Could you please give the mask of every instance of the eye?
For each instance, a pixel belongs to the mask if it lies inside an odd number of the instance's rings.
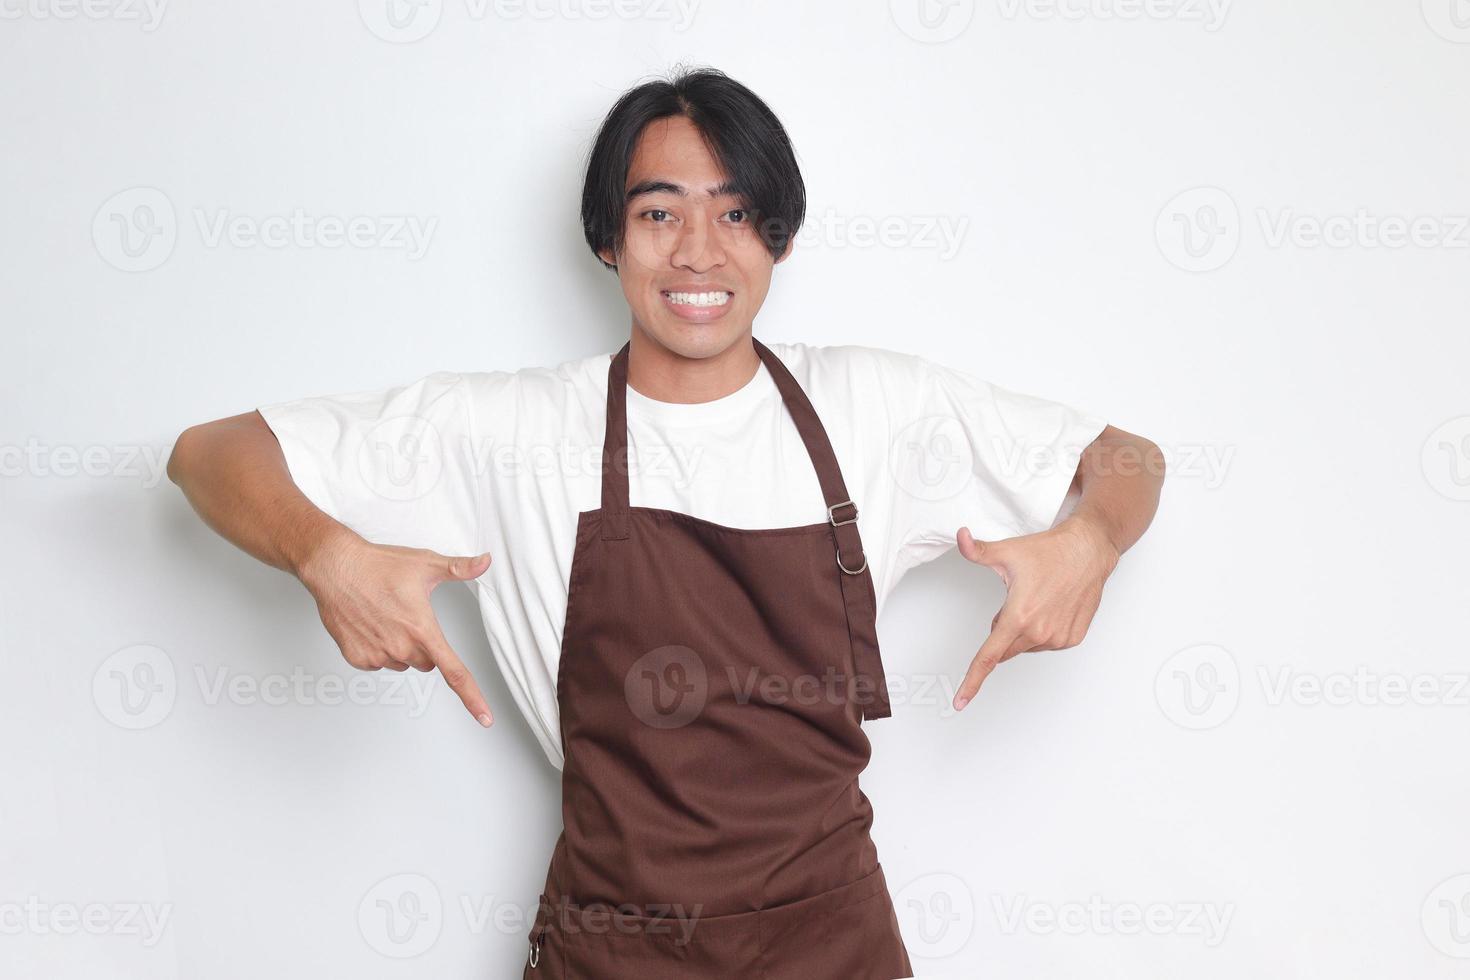
[[[736,208],[726,213],[727,217],[734,216],[738,216],[731,219],[736,223],[745,223],[748,219],[748,212],[746,209]]]
[[[669,216],[669,212],[661,209],[650,209],[641,213],[640,217],[650,218],[656,223],[665,223],[663,218]]]

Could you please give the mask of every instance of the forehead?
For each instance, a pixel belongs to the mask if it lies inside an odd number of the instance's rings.
[[[707,145],[701,132],[688,118],[675,116],[656,120],[646,125],[640,135],[629,164],[625,190],[651,180],[663,180],[678,184],[697,194],[706,194],[726,182],[726,175]]]

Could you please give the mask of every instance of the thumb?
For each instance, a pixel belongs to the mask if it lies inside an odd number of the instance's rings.
[[[956,538],[958,549],[963,556],[971,562],[989,567],[994,567],[1000,563],[1000,556],[995,542],[986,542],[974,538],[968,527],[961,527],[958,532]]]
[[[476,556],[460,556],[444,558],[443,572],[446,578],[453,580],[471,580],[483,575],[490,565],[491,557],[489,551]]]

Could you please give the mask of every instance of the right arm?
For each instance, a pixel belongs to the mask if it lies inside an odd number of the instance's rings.
[[[257,411],[189,427],[176,441],[166,471],[209,527],[256,559],[295,575],[315,598],[323,623],[350,665],[360,669],[438,669],[474,717],[487,728],[493,717],[476,683],[444,637],[428,597],[441,581],[475,579],[487,570],[491,556],[449,557],[427,550],[373,544],[318,508],[294,483],[277,438]]]

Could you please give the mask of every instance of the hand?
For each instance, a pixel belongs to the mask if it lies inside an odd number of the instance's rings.
[[[489,728],[494,718],[473,677],[449,645],[433,613],[430,596],[436,585],[449,580],[471,580],[483,574],[491,564],[488,552],[477,557],[447,557],[433,551],[372,544],[355,535],[345,535],[320,548],[299,575],[316,600],[321,619],[349,664],[361,670],[437,670],[481,725]]]
[[[995,570],[1007,589],[1007,598],[992,622],[992,630],[972,662],[953,702],[956,712],[966,706],[997,664],[1023,652],[1069,648],[1081,642],[1099,606],[1103,585],[1116,566],[1120,554],[1100,527],[1071,517],[1047,531],[991,542],[976,541],[966,526],[957,533],[958,548],[966,559]]]

